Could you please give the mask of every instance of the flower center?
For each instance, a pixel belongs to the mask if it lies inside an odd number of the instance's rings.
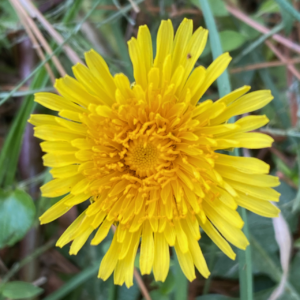
[[[159,164],[159,152],[156,146],[151,143],[147,141],[140,141],[134,140],[130,142],[127,154],[125,158],[125,162],[129,167],[130,169],[135,171],[137,175],[141,177],[153,175],[155,171],[155,167]]]

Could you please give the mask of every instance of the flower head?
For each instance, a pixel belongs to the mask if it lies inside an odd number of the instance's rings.
[[[269,90],[247,93],[251,87],[245,86],[236,90],[216,101],[209,100],[198,102],[211,84],[223,73],[231,59],[228,53],[221,55],[206,70],[203,66],[193,67],[205,47],[208,31],[199,27],[193,34],[192,21],[184,18],[175,35],[171,21],[162,21],[158,32],[156,55],[154,62],[150,32],[146,26],[140,26],[137,38],[132,38],[128,43],[130,56],[133,64],[135,83],[131,84],[124,74],[111,75],[107,65],[101,56],[92,50],[85,54],[87,66],[79,64],[72,68],[76,79],[68,76],[56,81],[55,87],[62,96],[48,93],[37,93],[35,101],[59,113],[59,117],[48,115],[32,115],[30,121],[35,126],[35,136],[44,140],[41,144],[44,153],[44,165],[52,168],[50,172],[54,179],[40,188],[45,197],[65,196],[40,217],[41,224],[53,221],[79,203],[89,201],[88,207],[73,223],[58,240],[57,245],[61,247],[72,241],[70,254],[76,254],[96,229],[91,245],[97,245],[106,237],[112,225],[117,227],[110,247],[102,261],[98,275],[105,280],[114,272],[115,283],[131,286],[133,282],[134,260],[140,244],[140,269],[142,274],[148,274],[153,270],[155,280],[164,281],[168,273],[170,259],[169,246],[174,247],[182,270],[189,280],[195,279],[195,266],[204,277],[209,277],[209,272],[198,242],[201,237],[200,227],[226,255],[233,259],[235,255],[228,242],[244,250],[249,243],[241,230],[243,221],[236,210],[239,205],[265,217],[277,217],[279,210],[269,202],[279,200],[279,194],[271,188],[279,184],[278,178],[268,175],[269,165],[255,158],[230,156],[215,151],[238,147],[253,149],[271,146],[272,138],[261,133],[249,132],[266,124],[268,120],[266,116],[246,116],[232,124],[227,122],[232,116],[248,113],[263,107],[273,99]]]

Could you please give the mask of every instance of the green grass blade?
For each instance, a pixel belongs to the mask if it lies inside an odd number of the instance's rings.
[[[203,12],[203,14],[206,26],[209,31],[209,39],[213,57],[213,59],[215,59],[222,54],[223,54],[223,52],[219,35],[211,9],[209,4],[207,0],[199,0],[200,5]],[[218,89],[220,97],[222,97],[227,94],[231,92],[231,87],[229,77],[227,70],[224,71],[224,72],[217,80]]]
[[[253,294],[252,271],[252,261],[250,247],[249,245],[244,252],[244,250],[238,250],[239,269],[240,289],[240,296],[241,300],[249,300],[253,299]],[[249,241],[249,230],[246,210],[244,208],[240,207],[239,206],[238,210],[244,222],[243,232]]]
[[[284,29],[284,24],[283,22],[277,25],[266,34],[261,35],[260,37],[253,42],[247,47],[234,59],[234,63],[236,63],[240,61],[244,56],[249,54],[250,53],[259,46],[266,40],[273,35]]]
[[[0,179],[4,177],[3,173],[6,172],[3,184],[5,188],[13,184],[20,152],[22,144],[22,138],[27,122],[28,118],[30,114],[35,108],[36,104],[33,100],[33,96],[28,96],[23,99],[21,107],[15,119],[11,130],[10,130],[8,138],[5,143],[9,145],[6,149],[7,151],[1,152],[1,161],[3,156],[5,160],[5,167],[0,172]],[[44,69],[40,69],[40,70],[35,77],[31,85],[31,89],[35,89],[39,87],[43,87],[47,84],[49,77]]]
[[[249,246],[245,251],[241,250],[238,251],[239,266],[247,266],[247,268],[241,270],[244,272],[240,272],[240,288],[241,300],[253,300],[253,285],[252,272],[251,251]],[[214,18],[211,9],[207,0],[199,0],[199,1],[203,14],[206,25],[210,33],[209,36],[213,57],[215,59],[223,53],[222,48],[218,32]],[[229,93],[231,90],[228,72],[226,69],[223,74],[219,77],[217,81],[219,93],[221,97]],[[248,229],[247,218],[245,209],[240,208],[240,212],[245,223],[243,230],[247,237],[248,233],[249,235]],[[234,122],[234,118],[229,121]]]
[[[56,300],[61,299],[72,291],[80,285],[87,281],[90,278],[96,276],[96,274],[99,268],[100,262],[98,261],[91,266],[85,269],[78,274],[74,276],[68,281],[59,289],[43,299],[44,300]]]
[[[187,279],[183,273],[179,264],[178,258],[175,256],[174,262],[175,272],[175,290],[174,299],[177,300],[187,299],[188,297],[188,283]]]
[[[275,0],[278,4],[278,5],[292,16],[299,21],[300,21],[300,14],[288,1],[284,0]]]

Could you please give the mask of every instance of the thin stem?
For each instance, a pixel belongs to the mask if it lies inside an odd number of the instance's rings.
[[[262,25],[258,23],[239,10],[231,6],[226,5],[226,7],[228,11],[229,12],[238,19],[239,19],[248,25],[256,30],[265,34],[269,33],[270,31],[269,29]],[[274,34],[273,36],[272,34],[272,38],[283,45],[298,53],[300,53],[300,45],[297,44],[282,36],[278,34]]]
[[[277,47],[272,44],[271,41],[265,41],[265,43],[270,49],[282,62],[287,61],[287,59],[277,48]],[[291,64],[287,64],[287,67],[294,76],[299,80],[300,80],[300,75],[299,71],[295,68],[295,66]]]
[[[146,300],[152,300],[150,295],[140,275],[136,269],[135,267],[134,272],[134,276],[139,287],[143,296]]]
[[[234,74],[242,72],[246,72],[252,70],[256,70],[273,67],[284,66],[290,64],[295,64],[300,63],[300,58],[293,58],[295,59],[290,59],[283,61],[276,61],[257,63],[248,65],[231,69],[230,72],[230,74]]]

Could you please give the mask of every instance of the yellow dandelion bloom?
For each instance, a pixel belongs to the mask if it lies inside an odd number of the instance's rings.
[[[249,243],[242,231],[243,221],[236,210],[239,205],[265,217],[276,217],[280,211],[270,202],[279,200],[279,194],[271,188],[279,184],[278,178],[268,175],[269,165],[255,158],[229,156],[215,151],[239,147],[254,149],[270,147],[273,141],[269,136],[252,131],[266,124],[268,120],[266,116],[246,116],[231,124],[226,122],[233,116],[255,111],[268,104],[273,98],[269,90],[247,93],[251,87],[244,86],[214,102],[210,100],[197,103],[209,87],[227,67],[231,59],[228,53],[221,55],[207,69],[202,66],[194,67],[206,44],[208,31],[199,27],[194,33],[192,20],[184,19],[175,35],[171,21],[162,21],[158,31],[156,55],[154,60],[150,33],[147,26],[140,26],[137,37],[128,42],[130,58],[133,64],[135,83],[131,84],[123,73],[112,76],[103,58],[93,50],[85,54],[86,66],[79,64],[73,67],[75,78],[67,76],[56,81],[55,87],[61,96],[49,93],[36,93],[35,101],[50,109],[58,112],[58,116],[33,114],[29,120],[35,127],[35,136],[44,140],[41,145],[44,155],[44,165],[50,167],[53,180],[40,188],[44,197],[65,196],[39,218],[42,224],[55,220],[79,203],[89,201],[88,207],[71,225],[58,240],[57,246],[62,247],[71,241],[70,254],[77,254],[92,233],[96,232],[90,244],[97,245],[106,237],[112,225],[117,227],[111,244],[101,263],[99,277],[105,280],[114,272],[114,282],[121,285],[125,282],[128,288],[133,284],[134,260],[138,250],[140,253],[139,265],[142,274],[149,274],[152,270],[156,281],[164,281],[169,271],[170,257],[169,246],[174,248],[183,272],[191,282],[195,277],[195,266],[206,279],[210,274],[198,242],[201,228],[228,257],[235,260],[235,255],[229,243],[244,250]]]

